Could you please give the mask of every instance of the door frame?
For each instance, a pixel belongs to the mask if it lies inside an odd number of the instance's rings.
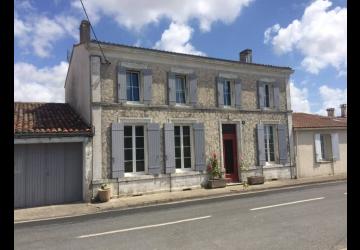
[[[225,172],[223,152],[223,144],[222,125],[225,124],[235,124],[236,126],[236,138],[237,152],[237,156],[238,162],[243,151],[243,142],[242,138],[243,132],[243,124],[242,124],[244,120],[240,119],[234,119],[230,120],[226,119],[220,119],[218,120],[219,126],[219,136],[220,156],[220,161],[221,171]],[[240,183],[242,180],[241,175],[241,171],[238,171],[238,179]]]

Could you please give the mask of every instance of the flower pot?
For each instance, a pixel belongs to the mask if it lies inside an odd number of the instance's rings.
[[[111,188],[107,188],[105,189],[98,189],[98,196],[100,201],[102,202],[106,202],[110,200],[111,196]]]
[[[252,185],[263,184],[265,180],[263,176],[249,176],[251,177],[247,177],[247,181],[249,185]]]
[[[207,188],[211,189],[216,188],[221,188],[226,187],[226,180],[222,178],[220,179],[212,179],[208,180],[207,184]]]

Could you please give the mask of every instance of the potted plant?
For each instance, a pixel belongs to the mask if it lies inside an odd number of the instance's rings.
[[[248,176],[246,180],[243,181],[244,188],[248,186],[249,185],[263,184],[264,182],[265,181],[263,176],[256,176],[252,175],[254,176]],[[246,160],[241,156],[240,155],[240,159],[239,164],[241,172],[249,170],[249,166],[250,166]]]
[[[223,177],[222,179],[222,174],[218,161],[216,154],[217,153],[213,153],[209,160],[209,163],[207,167],[208,174],[209,176],[207,184],[207,188],[221,188],[226,186],[226,181]]]
[[[99,190],[98,188],[98,196],[100,201],[102,202],[106,202],[110,200],[111,196],[111,186],[107,184],[102,184],[100,188]]]

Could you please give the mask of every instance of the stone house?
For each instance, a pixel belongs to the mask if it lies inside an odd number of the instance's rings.
[[[240,182],[245,176],[256,174],[264,175],[266,179],[289,178],[294,177],[293,163],[292,114],[290,104],[289,77],[294,72],[291,68],[252,63],[252,50],[241,51],[239,61],[183,54],[103,42],[99,42],[90,39],[90,24],[83,20],[80,26],[80,42],[73,47],[65,85],[65,100],[89,124],[93,127],[91,192],[94,198],[97,188],[103,183],[112,184],[114,196],[130,195],[201,187],[207,177],[206,166],[210,155],[215,152],[218,156],[225,177],[232,182]],[[241,156],[250,166],[248,171],[239,171],[239,160]]]
[[[340,174],[347,174],[347,117],[346,104],[341,104],[341,117],[334,117],[334,108],[327,108],[328,116],[324,116],[302,113],[294,113],[293,116],[294,143],[295,148],[296,166],[297,176],[301,178],[305,177],[324,176]]]

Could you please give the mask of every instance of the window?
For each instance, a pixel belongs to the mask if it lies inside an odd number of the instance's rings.
[[[265,125],[264,127],[264,131],[265,149],[265,156],[266,162],[274,162],[275,160],[275,152],[274,147],[275,149],[274,140],[274,127],[271,125]]]
[[[144,126],[124,126],[124,153],[125,173],[130,173],[143,172],[145,171],[144,150]]]
[[[331,138],[331,134],[320,134],[320,138],[321,152],[321,159],[324,160],[331,160],[332,158],[332,149]]]
[[[139,72],[133,71],[127,71],[126,74],[127,92],[127,100],[130,101],[139,101],[140,99],[139,95],[140,91],[139,84]]]
[[[223,85],[224,101],[224,106],[231,106],[231,82],[229,80],[225,80],[224,84]]]
[[[176,169],[191,169],[191,142],[190,137],[191,139],[190,130],[190,126],[175,126],[174,128],[175,144],[175,157]]]
[[[175,76],[176,90],[176,103],[185,104],[186,102],[186,80],[185,76],[177,75]]]

